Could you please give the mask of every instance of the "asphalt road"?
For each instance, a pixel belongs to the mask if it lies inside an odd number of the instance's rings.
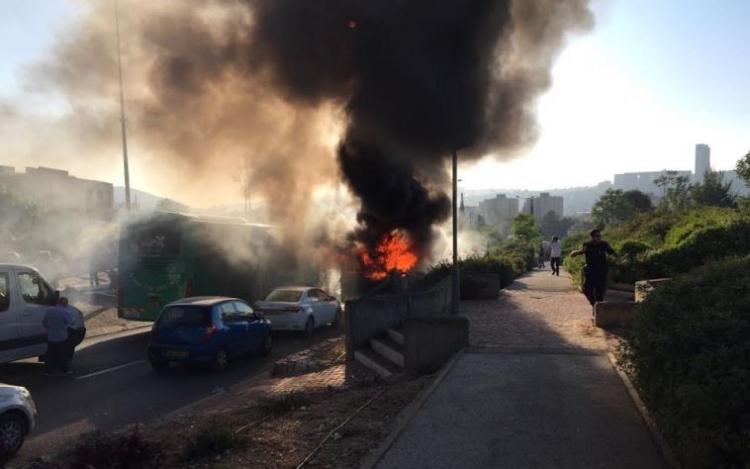
[[[322,327],[309,339],[290,333],[277,333],[274,350],[268,357],[250,356],[237,359],[223,372],[217,374],[202,366],[173,366],[165,373],[154,372],[146,359],[149,328],[94,338],[86,341],[78,347],[73,364],[74,377],[43,378],[43,364],[34,359],[0,365],[0,382],[23,386],[30,390],[38,408],[37,427],[27,440],[19,455],[23,459],[47,454],[61,443],[76,435],[96,429],[114,429],[128,424],[149,422],[211,395],[221,388],[227,389],[256,375],[268,373],[275,361],[325,340],[343,334],[343,328]]]

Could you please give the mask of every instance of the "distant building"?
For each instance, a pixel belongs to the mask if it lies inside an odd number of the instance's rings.
[[[694,182],[702,182],[706,172],[711,170],[710,161],[710,147],[705,144],[697,144],[695,148],[695,161]]]
[[[731,183],[731,190],[737,194],[743,196],[750,195],[750,189],[742,178],[741,179],[735,170],[728,170],[726,171],[717,171],[722,178],[722,181]]]
[[[109,219],[114,213],[114,191],[111,183],[94,180],[82,179],[69,175],[67,171],[42,167],[35,168],[27,167],[25,172],[16,172],[14,167],[0,166],[0,183],[10,190],[30,199],[51,210],[58,210],[73,214],[84,214],[101,219]]]
[[[530,197],[524,202],[523,213],[528,213],[533,214],[536,220],[541,221],[544,216],[550,212],[554,212],[559,218],[562,218],[564,213],[564,201],[563,197],[557,196],[551,196],[548,192],[543,192],[537,197]]]
[[[487,224],[500,224],[511,223],[519,211],[519,202],[517,198],[509,198],[504,194],[498,194],[495,198],[483,200],[479,204],[477,208],[477,213],[482,216]]]
[[[656,186],[655,181],[661,177],[667,175],[668,170],[661,171],[639,172],[615,174],[614,179],[613,188],[626,191],[631,190],[637,190],[652,195],[660,193],[660,189]],[[685,176],[692,180],[693,174],[691,171],[673,171],[679,176]]]

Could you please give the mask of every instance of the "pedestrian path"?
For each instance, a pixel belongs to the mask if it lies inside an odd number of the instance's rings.
[[[553,277],[549,270],[533,272],[512,285],[496,301],[462,302],[461,313],[470,319],[470,348],[460,355],[436,381],[435,385],[385,444],[364,466],[380,469],[540,468],[631,468],[645,469],[666,467],[648,430],[608,357],[605,335],[591,325],[591,307],[564,275]]]

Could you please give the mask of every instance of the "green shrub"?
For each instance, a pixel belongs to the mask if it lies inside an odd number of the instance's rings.
[[[182,456],[184,460],[189,461],[199,460],[222,455],[231,450],[246,446],[246,440],[235,434],[233,430],[229,427],[216,422],[212,422],[200,428],[197,432],[186,439],[182,451]]]
[[[723,226],[729,226],[742,218],[739,212],[731,209],[714,207],[710,208],[704,208],[690,212],[677,219],[664,238],[664,246],[667,248],[677,247],[688,239],[697,232],[707,229]]]
[[[297,391],[294,391],[282,394],[275,396],[268,397],[260,399],[260,406],[265,412],[278,414],[296,410],[302,407],[310,406],[312,402],[309,396]]]
[[[682,240],[679,245],[648,253],[642,260],[642,274],[650,278],[665,277],[686,272],[695,267],[710,261],[730,257],[744,256],[750,254],[750,219],[744,218],[725,224],[711,226],[692,232]]]
[[[626,366],[643,398],[664,433],[665,437],[684,466],[689,469],[749,468],[750,464],[750,319],[750,258],[711,263],[662,285],[652,292],[639,307],[630,339],[621,350],[621,362]]]
[[[634,219],[615,228],[608,228],[605,232],[605,239],[607,239],[612,243],[629,239],[640,241],[655,247],[661,247],[664,243],[665,238],[676,222],[680,219],[678,215],[670,213],[656,212],[637,215]]]
[[[145,439],[137,426],[129,433],[113,434],[98,432],[85,436],[71,451],[70,468],[75,469],[87,469],[93,467],[97,469],[144,469],[160,467],[161,463],[161,448],[156,444]]]
[[[523,274],[534,268],[537,264],[536,245],[526,241],[516,240],[506,242],[497,248],[493,253],[495,257],[510,259],[518,276]],[[523,268],[519,262],[514,259],[522,259],[525,265]]]
[[[501,289],[513,282],[518,276],[527,271],[523,266],[526,261],[522,259],[514,262],[504,257],[497,257],[476,256],[459,259],[458,264],[461,275],[482,274],[494,273],[500,276]],[[418,277],[416,284],[418,289],[427,289],[433,286],[438,282],[451,275],[452,269],[452,263],[448,261],[443,261],[434,265],[425,273]]]

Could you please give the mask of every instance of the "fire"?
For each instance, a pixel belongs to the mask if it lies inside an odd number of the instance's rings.
[[[418,263],[418,256],[412,251],[413,245],[406,235],[398,231],[395,231],[389,234],[386,234],[378,245],[374,250],[362,250],[360,253],[360,259],[365,269],[365,276],[372,279],[379,280],[385,279],[391,271],[408,272]]]

